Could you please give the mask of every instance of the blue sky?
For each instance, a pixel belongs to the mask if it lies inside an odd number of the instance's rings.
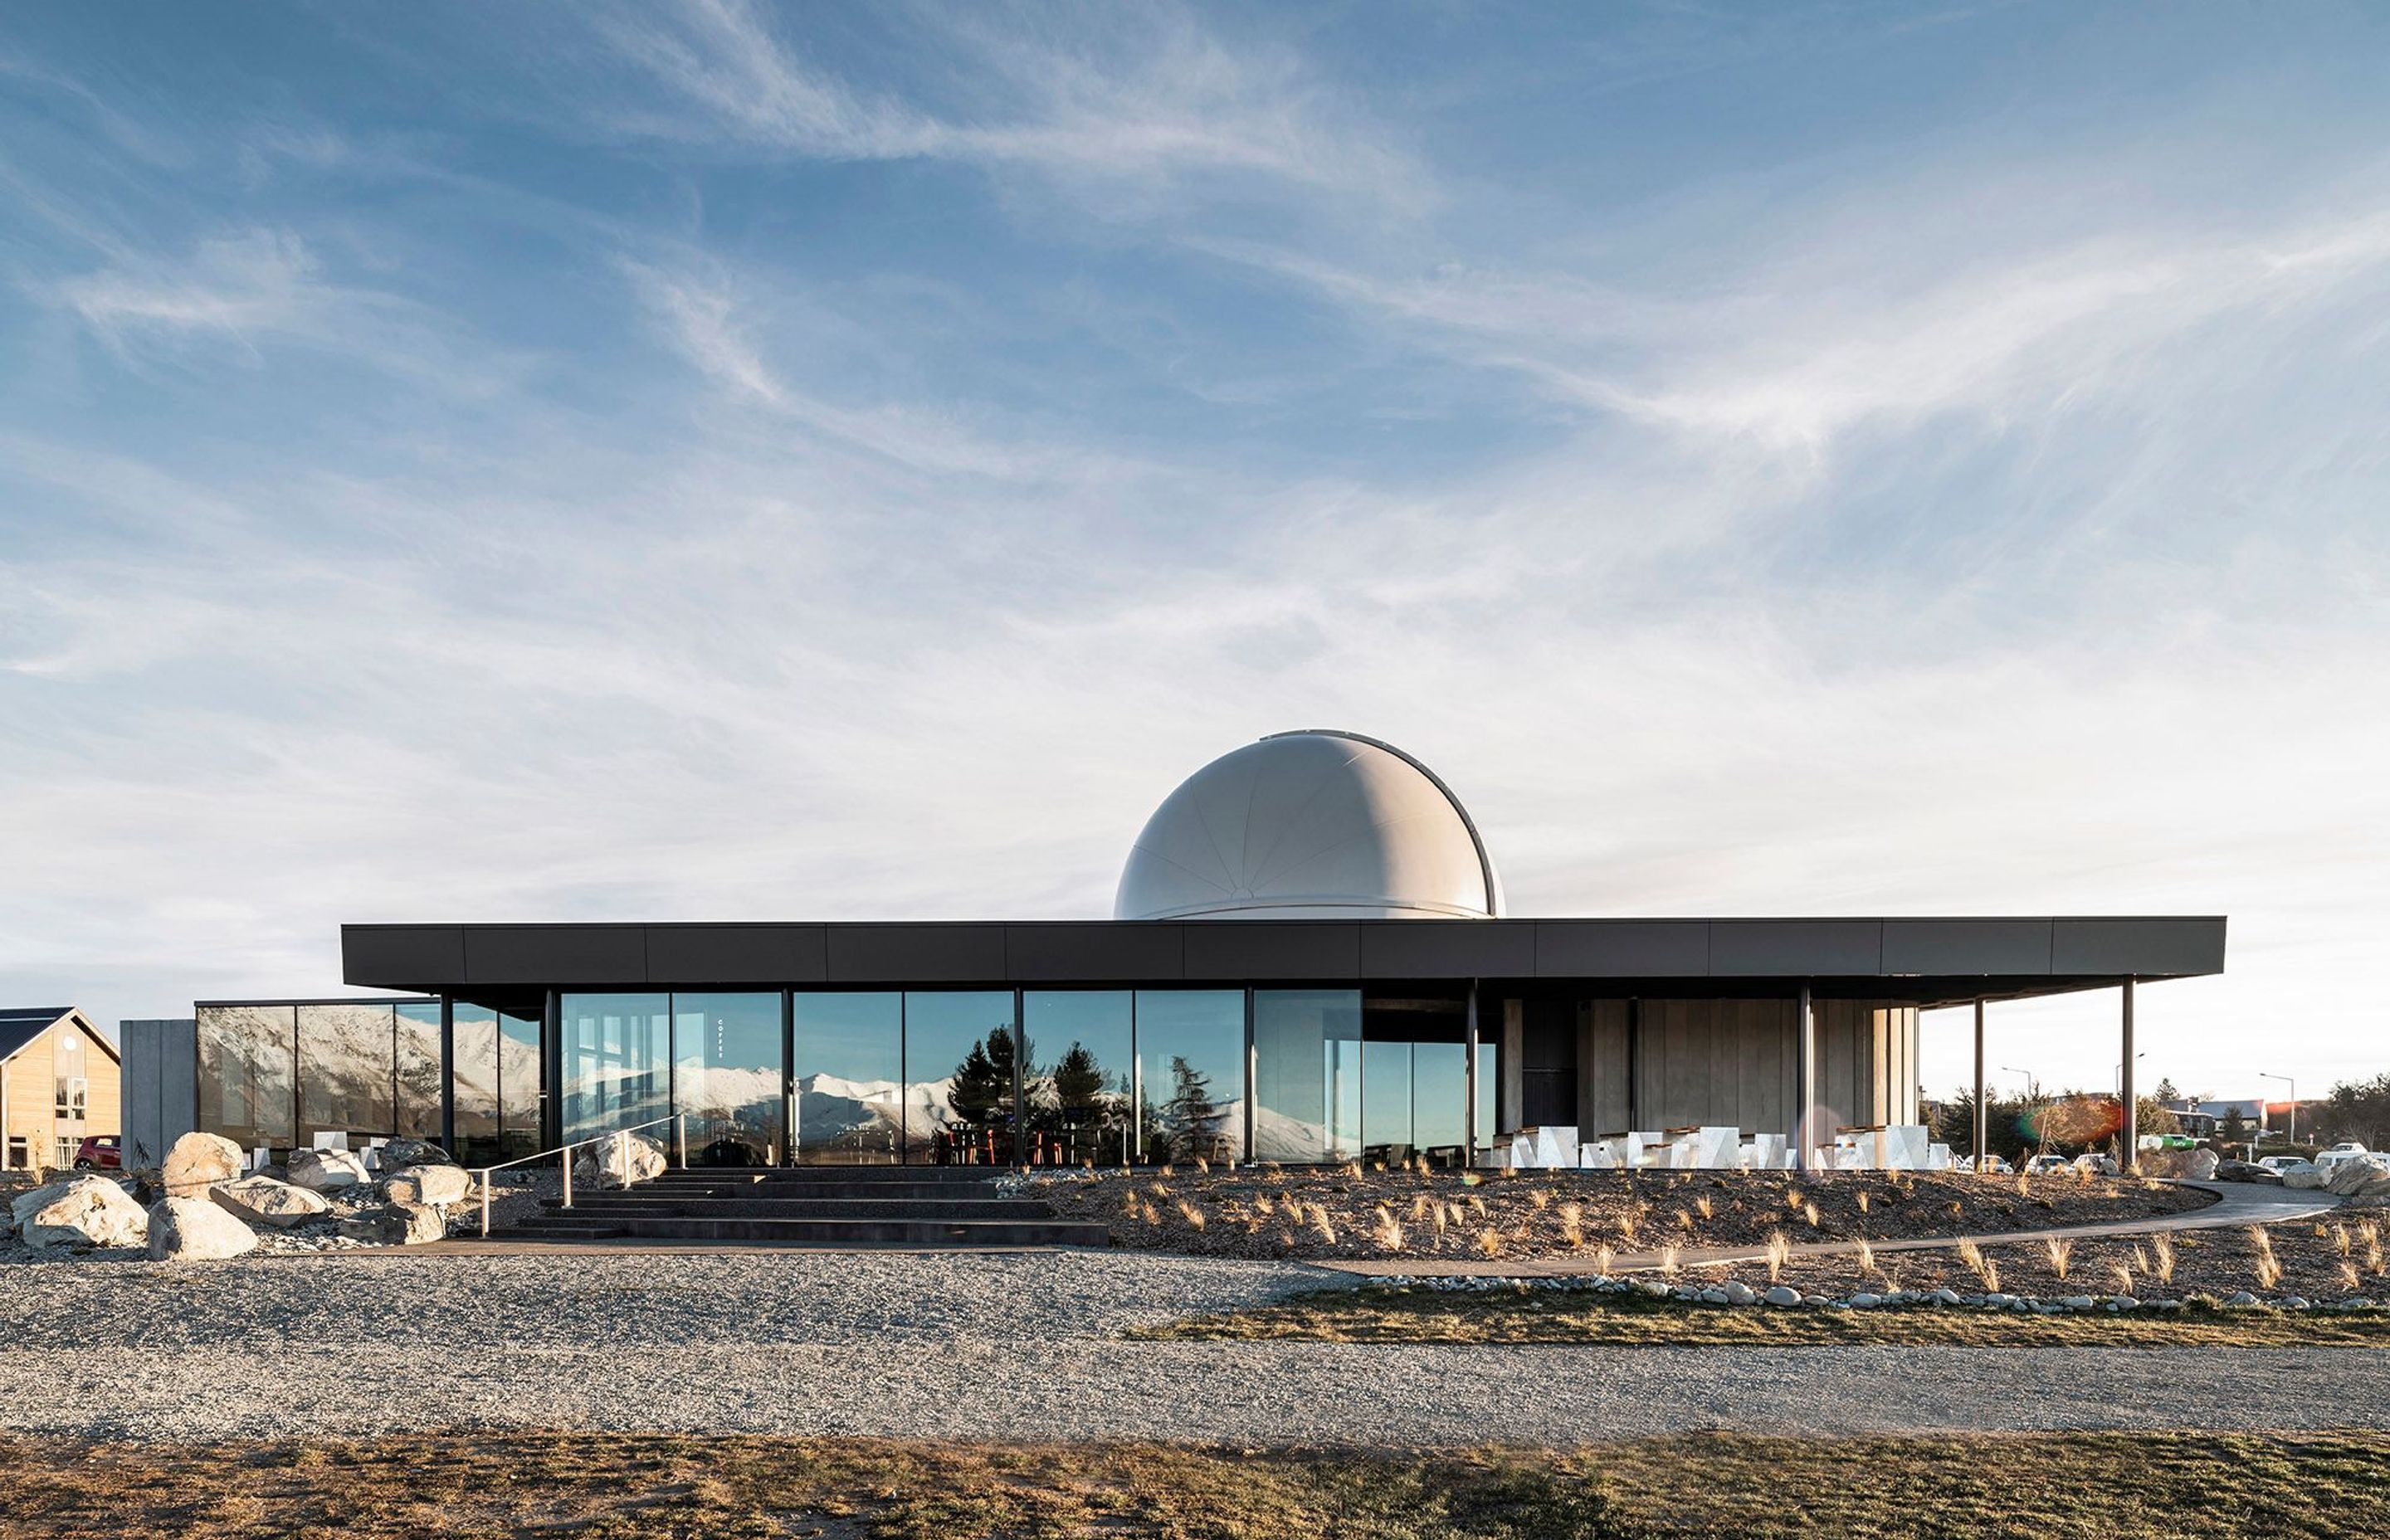
[[[1523,914],[2229,913],[2231,973],[2144,995],[2145,1073],[2222,1097],[2382,1070],[2390,885],[2390,17],[2361,6],[52,6],[16,17],[0,54],[0,995],[123,1016],[178,1013],[192,998],[336,991],[341,920],[1099,915],[1142,816],[1197,764],[1271,729],[1344,725],[1419,752],[1470,801]],[[2113,1074],[2113,997],[1996,1010],[1994,1060],[2088,1085]],[[1957,1018],[1928,1024],[1932,1088],[1963,1072]]]

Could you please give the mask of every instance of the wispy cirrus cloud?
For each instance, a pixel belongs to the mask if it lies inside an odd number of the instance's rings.
[[[1290,49],[1230,46],[1175,5],[1082,15],[1069,32],[1010,29],[944,10],[908,13],[907,42],[932,45],[954,59],[941,83],[956,102],[943,111],[884,91],[860,90],[806,57],[780,35],[765,11],[742,0],[682,0],[615,14],[603,28],[618,51],[691,110],[675,115],[628,113],[623,122],[639,132],[720,138],[824,160],[881,160],[939,159],[1100,181],[1215,173],[1242,174],[1297,186],[1360,192],[1410,205],[1428,197],[1427,178],[1356,104],[1321,83]]]

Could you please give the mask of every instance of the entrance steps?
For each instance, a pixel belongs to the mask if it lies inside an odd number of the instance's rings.
[[[573,1208],[563,1209],[559,1199],[542,1200],[541,1213],[493,1231],[492,1238],[684,1241],[799,1247],[899,1246],[965,1247],[1108,1246],[1109,1229],[1100,1222],[1062,1219],[1042,1200],[997,1195],[995,1185],[1001,1167],[853,1167],[674,1169],[623,1191],[577,1191]]]

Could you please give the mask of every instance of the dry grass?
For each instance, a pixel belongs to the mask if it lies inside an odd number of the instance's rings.
[[[1509,1180],[1491,1173],[1333,1167],[1272,1168],[1099,1174],[1080,1179],[1041,1181],[1034,1189],[1065,1214],[1106,1221],[1119,1245],[1212,1255],[1324,1259],[1383,1255],[1376,1241],[1380,1208],[1407,1216],[1408,1255],[1466,1256],[1485,1227],[1503,1232],[1507,1256],[1561,1256],[1605,1238],[1623,1253],[1673,1241],[1689,1251],[1759,1245],[1770,1229],[1790,1228],[1805,1241],[1996,1236],[2063,1225],[2156,1216],[2204,1206],[2209,1197],[2193,1190],[2070,1176],[2031,1178],[2021,1196],[2011,1180],[1959,1174],[1830,1173],[1792,1179],[1767,1172],[1525,1172]],[[1131,1187],[1150,1202],[1157,1217],[1148,1221],[1144,1205],[1125,1210],[1121,1195]],[[1209,1216],[1201,1230],[1188,1220],[1179,1203]],[[1275,1222],[1284,1213],[1299,1216],[1291,1226]]]
[[[1158,1537],[1250,1540],[1301,1534],[1367,1540],[1665,1540],[1672,1536],[2005,1536],[2083,1540],[2125,1534],[2382,1536],[2390,1437],[2375,1433],[2080,1433],[1826,1440],[1708,1434],[1650,1439],[1565,1452],[1253,1450],[1154,1444],[957,1445],[884,1441],[533,1432],[191,1444],[0,1440],[0,1506],[9,1536],[34,1540],[169,1534],[193,1540],[520,1540],[554,1535],[609,1540],[636,1536],[833,1537]]]
[[[1192,1318],[1137,1334],[1163,1340],[1290,1341],[1473,1344],[1594,1344],[1629,1346],[1911,1343],[1998,1347],[2101,1346],[2390,1347],[2390,1313],[2350,1315],[2228,1309],[2199,1302],[2178,1312],[2092,1313],[2050,1315],[1922,1307],[1860,1311],[1692,1305],[1644,1297],[1514,1287],[1464,1291],[1412,1288],[1321,1291],[1244,1312]]]

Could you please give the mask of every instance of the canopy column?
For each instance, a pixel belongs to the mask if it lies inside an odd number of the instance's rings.
[[[2121,1107],[2120,1134],[2120,1165],[2128,1172],[2138,1163],[2138,1124],[2135,1080],[2135,981],[2128,976],[2121,985],[2121,1057],[2119,1097]]]
[[[1796,1019],[1796,1073],[1794,1126],[1792,1132],[1795,1170],[1809,1171],[1814,1158],[1817,1068],[1814,1011],[1811,986],[1805,981],[1798,994]]]
[[[1985,1003],[1980,997],[1973,1004],[1973,1081],[1972,1132],[1973,1169],[1978,1174],[1985,1172],[1988,1140],[1988,1112],[1985,1101]]]

